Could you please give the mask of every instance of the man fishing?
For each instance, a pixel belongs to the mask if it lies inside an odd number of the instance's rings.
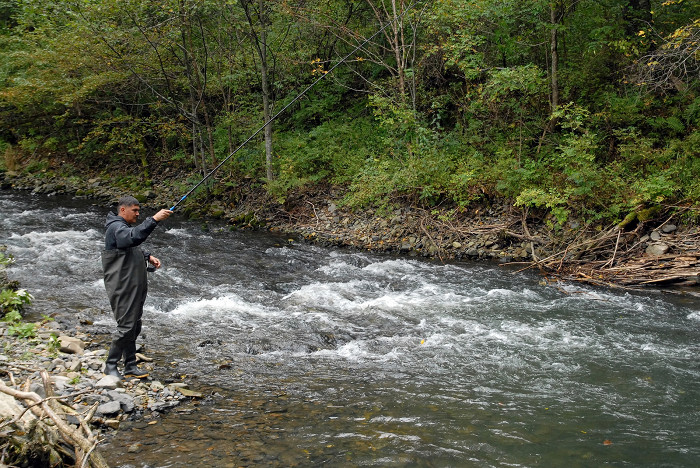
[[[141,371],[136,364],[136,340],[142,328],[141,319],[147,292],[147,263],[156,269],[161,267],[160,260],[137,246],[143,243],[160,222],[166,219],[172,214],[172,210],[162,209],[151,217],[147,217],[140,225],[133,226],[139,218],[140,205],[137,199],[131,196],[125,196],[119,199],[116,209],[117,213],[109,212],[106,221],[105,248],[102,254],[102,263],[104,275],[104,282],[117,325],[117,330],[108,354],[104,373],[122,379],[116,366],[124,356],[124,377],[144,378],[149,374]]]

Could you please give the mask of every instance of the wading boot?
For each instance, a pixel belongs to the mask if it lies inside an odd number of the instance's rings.
[[[125,363],[124,376],[128,378],[136,378],[140,379],[148,377],[149,373],[138,368],[136,364],[136,347],[135,342],[131,342],[126,344],[124,351],[124,357]]]
[[[117,365],[122,356],[123,351],[121,347],[114,343],[112,343],[107,358],[105,365],[104,374],[109,375],[116,377],[121,380],[122,376],[117,369]]]

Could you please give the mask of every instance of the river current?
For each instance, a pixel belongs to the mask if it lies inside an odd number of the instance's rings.
[[[422,466],[430,467],[639,466],[692,467],[700,462],[700,299],[693,296],[615,291],[568,283],[546,284],[539,275],[481,263],[444,263],[318,247],[270,233],[231,231],[224,225],[183,220],[177,214],[157,228],[145,245],[165,266],[150,276],[142,339],[146,352],[167,366],[156,369],[154,377],[183,375],[207,397],[174,409],[151,425],[144,421],[126,422],[100,445],[114,466],[155,467],[196,466]],[[17,259],[9,274],[36,297],[30,312],[86,316],[107,330],[113,324],[101,277],[100,254],[107,208],[65,197],[49,197],[0,190],[0,240]]]

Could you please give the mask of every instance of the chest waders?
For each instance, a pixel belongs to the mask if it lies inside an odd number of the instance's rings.
[[[141,331],[142,325],[141,319],[148,289],[146,263],[143,252],[138,246],[124,249],[103,250],[102,255],[102,263],[104,274],[104,280],[111,307],[117,324],[117,331],[110,348],[106,363],[105,374],[121,378],[117,365],[123,355],[124,361],[124,375],[128,377],[136,377],[141,378],[149,375],[136,367],[136,340]]]

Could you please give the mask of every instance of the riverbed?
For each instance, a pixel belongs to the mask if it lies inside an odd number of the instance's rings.
[[[156,378],[186,375],[207,397],[180,407],[155,421],[127,421],[101,445],[113,466],[159,467],[186,466],[644,466],[693,467],[700,458],[700,303],[696,297],[650,291],[643,293],[599,289],[570,283],[547,284],[539,275],[484,263],[441,262],[326,248],[268,232],[232,231],[223,223],[184,220],[176,215],[158,227],[145,246],[163,262],[163,268],[151,275],[142,341],[147,354],[157,358]],[[79,199],[33,195],[28,192],[0,191],[0,240],[18,260],[9,273],[35,296],[32,314],[59,313],[109,330],[113,322],[101,279],[100,252],[107,208]]]

